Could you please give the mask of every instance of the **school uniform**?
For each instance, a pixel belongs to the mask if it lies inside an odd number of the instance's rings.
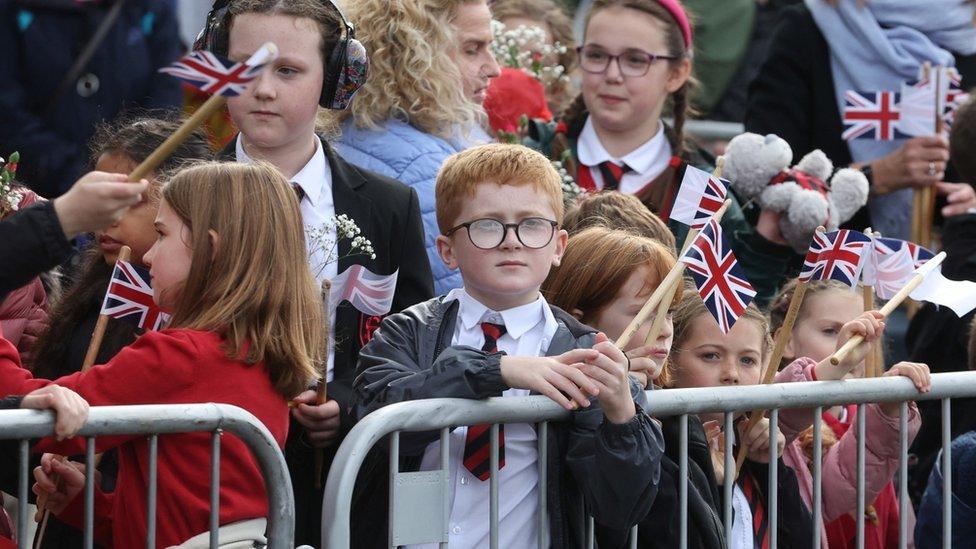
[[[596,332],[540,298],[528,305],[505,311],[492,311],[460,289],[415,306],[384,320],[372,341],[362,349],[355,386],[357,397],[354,413],[358,419],[385,405],[408,400],[446,397],[475,399],[528,394],[528,391],[511,389],[502,381],[500,366],[502,355],[555,356],[575,348],[590,348]],[[663,444],[660,428],[642,411],[647,399],[640,387],[630,383],[638,413],[626,424],[607,423],[596,399],[589,408],[573,412],[570,420],[550,425],[547,442],[547,535],[552,548],[583,546],[585,510],[605,527],[623,529],[635,524],[648,512],[657,490]],[[505,466],[499,470],[500,544],[510,548],[536,547],[538,502],[537,442],[532,425],[505,425]],[[478,437],[468,437],[480,427],[455,427],[449,437],[450,475],[454,493],[449,526],[451,547],[481,547],[488,542],[488,482],[481,456]],[[354,498],[353,537],[359,546],[385,546],[388,497],[385,452],[375,451],[361,473]],[[438,469],[439,432],[402,433],[400,437],[400,471]],[[484,323],[505,326],[493,352]]]
[[[147,333],[103,365],[54,380],[37,379],[19,365],[15,348],[0,338],[0,396],[23,394],[53,383],[74,390],[92,406],[216,402],[242,407],[262,422],[280,447],[284,445],[288,427],[287,400],[274,389],[264,362],[248,365],[242,361],[228,358],[222,337],[216,333],[184,329],[174,329]],[[210,505],[210,433],[185,433],[160,436],[158,442],[157,548],[178,544],[209,529]],[[96,452],[118,448],[118,485],[113,493],[95,492],[96,540],[117,547],[136,547],[144,545],[147,533],[146,513],[148,481],[148,437],[123,435],[97,437]],[[233,435],[224,434],[221,445],[219,523],[228,524],[268,516],[267,499],[262,474],[246,445]],[[32,450],[67,455],[83,454],[85,445],[83,436],[58,442],[52,438],[41,439]],[[59,518],[79,528],[82,523],[84,498],[77,496]]]
[[[319,225],[335,215],[344,214],[353,220],[371,242],[375,251],[375,260],[365,255],[348,256],[351,240],[343,238],[338,247],[339,262],[323,266],[324,257],[314,254],[310,259],[310,266],[318,279],[331,278],[355,264],[361,264],[376,274],[387,275],[399,270],[392,308],[393,313],[430,298],[433,294],[431,271],[424,248],[423,232],[417,193],[402,183],[355,166],[342,159],[324,139],[320,139],[315,155],[291,180],[300,190],[300,208],[306,225]],[[379,325],[380,318],[362,314],[346,301],[335,305],[335,315],[331,323],[328,374],[328,397],[340,403],[341,439],[355,423],[347,411],[353,401],[352,382],[359,351]],[[321,541],[321,509],[325,478],[321,479],[322,489],[316,489],[314,458],[316,451],[307,441],[304,427],[293,420],[285,453],[295,493],[296,507],[296,544],[318,545]],[[220,153],[220,159],[247,161],[246,144],[239,136]],[[324,478],[339,443],[326,449]]]

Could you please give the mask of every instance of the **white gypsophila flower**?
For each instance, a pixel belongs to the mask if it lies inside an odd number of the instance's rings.
[[[565,68],[556,61],[559,55],[565,54],[568,50],[566,46],[558,42],[551,44],[546,43],[546,33],[541,27],[521,25],[512,29],[506,29],[504,24],[493,20],[491,25],[493,37],[491,48],[493,54],[502,66],[521,70],[548,86],[553,83],[569,81]]]
[[[375,259],[371,242],[365,237],[361,235],[361,230],[353,219],[349,218],[345,213],[332,217],[329,221],[317,226],[305,225],[307,251],[309,258],[321,257],[317,265],[313,265],[313,273],[317,279],[328,265],[350,256],[363,254]],[[339,252],[339,242],[344,239],[350,240],[349,252],[340,257]],[[336,236],[335,240],[330,236],[334,233]]]

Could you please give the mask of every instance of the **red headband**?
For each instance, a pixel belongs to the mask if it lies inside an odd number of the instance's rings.
[[[659,4],[667,10],[678,25],[682,33],[686,49],[692,50],[692,34],[690,22],[680,0],[657,0]]]

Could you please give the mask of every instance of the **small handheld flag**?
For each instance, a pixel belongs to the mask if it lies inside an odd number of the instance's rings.
[[[670,217],[697,230],[701,230],[724,203],[730,182],[687,164],[683,178],[672,207]]]
[[[159,330],[169,319],[169,315],[162,312],[153,300],[153,293],[150,283],[150,276],[147,270],[122,260],[117,260],[101,310],[101,314],[134,324],[138,327],[148,331]]]
[[[383,316],[390,312],[397,281],[398,271],[386,276],[376,274],[361,265],[356,264],[351,266],[332,280],[329,301],[333,308],[341,301],[345,300],[349,302],[359,311],[367,315],[376,316]]]
[[[705,305],[716,320],[723,332],[727,333],[755,296],[756,292],[749,282],[724,236],[720,224],[713,219],[708,222],[680,260],[687,265]]]
[[[870,238],[862,233],[848,230],[840,230],[828,233],[815,232],[802,269],[798,279],[802,282],[831,279],[840,281],[852,287],[857,283],[860,271],[862,255],[870,242]]]
[[[842,135],[845,140],[861,139],[890,140],[899,137],[897,130],[899,121],[901,117],[898,94],[890,91],[870,92],[847,91],[844,96],[843,122],[846,127]]]
[[[259,76],[265,65],[277,57],[277,50],[272,45],[266,44],[246,62],[236,63],[208,51],[194,51],[171,65],[158,70],[176,77],[209,94],[230,97],[243,94],[248,84]]]

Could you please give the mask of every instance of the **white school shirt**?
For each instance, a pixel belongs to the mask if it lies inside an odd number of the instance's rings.
[[[533,424],[506,424],[505,429],[505,467],[499,470],[499,546],[508,549],[533,548],[537,546],[538,522],[538,496],[537,437]],[[447,294],[445,301],[458,300],[459,305],[452,345],[465,345],[479,349],[485,344],[480,322],[504,324],[507,332],[497,341],[498,349],[510,356],[541,356],[545,354],[557,329],[557,323],[548,304],[541,295],[532,303],[500,312],[492,311],[469,295],[461,287]],[[453,489],[450,519],[448,524],[449,544],[452,549],[488,547],[489,543],[489,481],[480,481],[462,465],[467,428],[459,427],[450,432],[449,473]],[[420,471],[438,470],[440,466],[440,440],[429,444],[422,459]],[[526,396],[531,391],[522,389],[507,389],[502,396]],[[437,547],[436,543],[409,547]]]
[[[332,173],[321,142],[316,136],[316,151],[308,162],[289,182],[302,188],[304,195],[300,202],[300,209],[307,235],[309,229],[329,222],[335,214],[335,210],[332,189]],[[323,279],[333,280],[338,275],[338,266],[336,261],[326,264],[327,253],[320,250],[309,251],[309,263],[319,288]],[[333,378],[334,360],[334,310],[329,322],[329,343],[326,381],[330,382]],[[236,161],[243,163],[253,163],[252,158],[246,153],[243,141],[243,135],[239,134],[236,141]],[[327,237],[333,243],[336,239],[336,232],[334,226]]]
[[[603,161],[611,161],[618,165],[625,164],[632,169],[622,176],[618,190],[625,194],[634,194],[638,192],[660,175],[667,168],[673,153],[664,131],[664,125],[659,122],[659,129],[651,139],[629,153],[619,158],[611,156],[600,141],[591,119],[588,117],[577,141],[577,154],[580,164],[589,168],[598,189],[603,189],[604,185],[603,178],[598,167]]]

